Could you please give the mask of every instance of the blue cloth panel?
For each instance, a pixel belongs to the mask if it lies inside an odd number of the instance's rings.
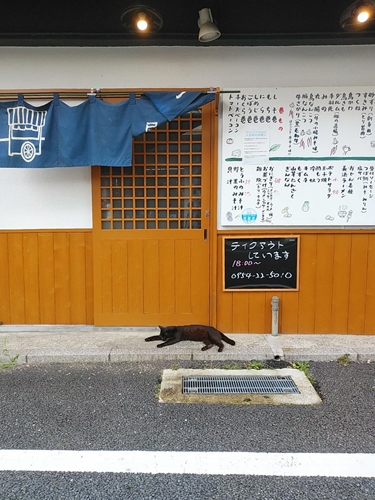
[[[214,93],[203,94],[199,92],[150,92],[138,99],[132,93],[128,99],[115,104],[108,103],[92,96],[76,106],[69,106],[56,95],[52,101],[42,106],[36,107],[26,102],[20,95],[18,101],[8,102],[0,102],[0,167],[34,168],[99,165],[112,166],[130,166],[132,161],[132,138],[141,134],[211,101],[216,97]]]

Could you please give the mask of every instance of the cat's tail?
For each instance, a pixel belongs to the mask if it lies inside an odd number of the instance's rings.
[[[235,345],[235,341],[227,337],[227,336],[220,332],[221,334],[221,339],[227,343],[233,346]]]

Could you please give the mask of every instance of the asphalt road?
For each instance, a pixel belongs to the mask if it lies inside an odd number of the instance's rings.
[[[298,453],[375,453],[375,363],[352,363],[347,366],[336,363],[310,363],[310,370],[324,403],[313,407],[248,405],[244,406],[161,404],[156,398],[163,368],[173,368],[176,362],[22,366],[0,372],[0,449],[91,450],[223,451]],[[298,499],[375,499],[375,479],[351,478],[236,476],[221,475],[225,469],[224,461],[217,476],[198,475],[25,472],[0,472],[0,500],[142,499],[260,499],[265,500]],[[201,368],[212,364],[179,361],[178,368]],[[221,363],[213,363],[211,367],[219,367]]]

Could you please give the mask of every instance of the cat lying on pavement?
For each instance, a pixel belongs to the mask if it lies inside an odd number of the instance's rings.
[[[211,348],[215,345],[219,347],[218,352],[223,351],[224,347],[223,341],[231,345],[235,345],[234,341],[226,336],[214,327],[199,324],[197,325],[171,326],[164,327],[160,326],[160,334],[146,338],[145,342],[161,340],[165,342],[157,345],[158,348],[175,344],[181,341],[187,340],[192,341],[201,341],[206,345],[200,350],[204,351]]]

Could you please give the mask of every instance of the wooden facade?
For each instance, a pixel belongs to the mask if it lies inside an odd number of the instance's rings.
[[[353,334],[375,334],[375,232],[371,230],[355,231],[309,230],[295,231],[291,234],[300,234],[299,289],[295,291],[255,291],[239,292],[223,291],[222,254],[223,245],[219,242],[227,233],[221,232],[218,236],[217,324],[224,331],[261,333],[270,332],[271,324],[271,296],[278,296],[280,301],[279,328],[280,333]],[[245,233],[249,238],[253,234],[262,235],[261,231]],[[239,237],[245,235],[243,231],[229,234]],[[276,234],[284,234],[279,229]]]
[[[70,231],[0,231],[0,274],[2,284],[0,288],[0,320],[5,324],[93,324],[93,256],[91,231]]]
[[[217,108],[214,103],[203,107],[202,117],[185,118],[162,131],[162,135],[140,139],[135,150],[137,170],[116,172],[93,167],[93,230],[28,230],[0,231],[0,320],[5,324],[83,324],[136,326],[200,322],[209,323],[228,333],[269,333],[271,329],[271,297],[276,294],[280,300],[280,333],[353,334],[375,334],[375,229],[310,229],[276,230],[279,236],[298,235],[300,239],[299,290],[283,291],[223,291],[223,237],[272,236],[272,230],[218,231],[216,218],[218,185],[217,162],[218,141],[217,124]]]

